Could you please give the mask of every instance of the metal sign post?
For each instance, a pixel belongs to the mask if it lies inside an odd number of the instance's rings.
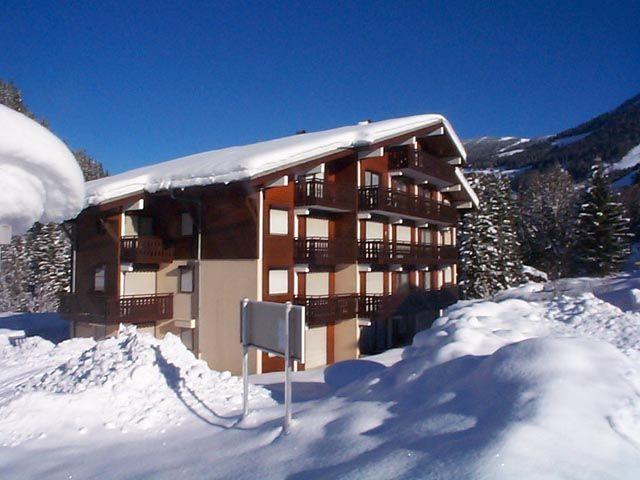
[[[291,366],[290,343],[290,314],[292,306],[291,302],[286,302],[285,319],[285,355],[284,359],[285,367],[285,389],[284,393],[285,399],[285,412],[283,434],[287,436],[290,432],[291,412]]]
[[[283,435],[289,435],[292,415],[291,408],[292,391],[291,376],[292,361],[296,360],[305,363],[305,310],[303,306],[293,305],[290,301],[285,304],[270,302],[251,301],[245,298],[241,304],[241,340],[243,347],[243,420],[248,414],[248,393],[249,388],[248,373],[249,368],[248,355],[250,346],[258,348],[267,352],[284,358],[285,374],[284,397],[285,409]]]

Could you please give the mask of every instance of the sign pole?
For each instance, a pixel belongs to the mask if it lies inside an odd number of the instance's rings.
[[[246,311],[249,302],[249,298],[243,298],[241,306],[241,326],[242,332],[243,354],[242,368],[243,378],[243,416],[242,414],[243,421],[249,414],[248,402],[249,391],[248,368],[249,349],[247,335],[247,315]]]
[[[286,302],[285,325],[285,392],[285,408],[284,427],[283,431],[284,435],[288,435],[290,433],[291,413],[291,370],[290,337],[290,314],[292,306],[291,302]]]

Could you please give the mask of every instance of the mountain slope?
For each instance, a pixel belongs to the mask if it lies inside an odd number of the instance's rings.
[[[468,153],[469,163],[473,168],[489,168],[514,169],[526,167],[542,168],[557,163],[561,164],[578,179],[585,178],[595,157],[600,156],[606,162],[613,164],[617,163],[634,148],[640,144],[640,95],[636,95],[611,111],[600,115],[577,126],[550,136],[530,139],[513,137],[483,137],[464,141]],[[632,162],[626,162],[620,165],[621,169],[637,166]]]

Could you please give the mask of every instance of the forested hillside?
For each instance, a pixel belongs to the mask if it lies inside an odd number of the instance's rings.
[[[468,153],[470,166],[477,169],[490,168],[498,168],[506,170],[528,168],[543,169],[558,164],[568,171],[575,179],[581,181],[588,177],[594,158],[599,157],[606,163],[612,164],[619,161],[636,146],[640,145],[640,95],[636,95],[611,111],[600,115],[577,126],[547,137],[530,138],[504,137],[483,137],[464,141]]]

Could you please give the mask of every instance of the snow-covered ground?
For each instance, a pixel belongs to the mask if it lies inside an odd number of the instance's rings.
[[[190,355],[174,336],[159,342],[129,329],[107,341],[71,340],[55,345],[35,337],[13,347],[7,339],[0,347],[0,445],[0,478],[464,478],[509,479],[516,478],[635,479],[640,475],[640,275],[627,274],[605,279],[573,279],[544,284],[531,283],[484,301],[458,302],[432,328],[417,335],[412,346],[359,360],[294,374],[294,423],[291,436],[281,437],[282,374],[253,376],[252,413],[246,421],[239,420],[239,380],[224,373],[212,372]]]

